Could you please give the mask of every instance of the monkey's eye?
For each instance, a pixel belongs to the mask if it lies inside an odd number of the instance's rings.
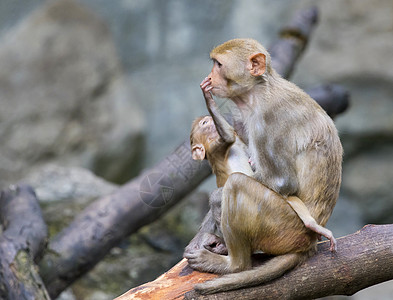
[[[221,68],[222,64],[218,61],[215,59],[213,59],[214,64],[215,64],[219,67],[217,68]]]
[[[206,125],[208,123],[206,119],[205,121],[202,122],[202,125]]]

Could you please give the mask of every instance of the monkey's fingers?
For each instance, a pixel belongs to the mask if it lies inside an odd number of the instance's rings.
[[[202,86],[207,84],[205,83],[211,84],[211,78],[207,77],[201,82],[200,86],[202,87]]]
[[[186,257],[188,261],[189,266],[194,269],[203,272],[217,272],[217,267],[216,269],[217,261],[216,263],[217,258],[224,257],[226,257],[216,254],[215,254],[205,249],[201,249],[187,255],[189,258]]]
[[[191,260],[195,259],[199,256],[198,253],[199,250],[196,250],[192,252],[188,252],[184,254],[184,258],[188,259],[186,260]]]
[[[211,86],[211,82],[209,81],[207,82],[205,82],[200,85],[201,89],[205,91],[209,88],[213,88]]]
[[[332,236],[331,235],[330,242],[330,251],[333,252],[337,252],[337,244],[336,239]]]
[[[205,100],[209,102],[214,102],[213,97],[211,93],[212,87],[210,86],[206,87],[208,88],[202,89]]]
[[[213,89],[213,87],[209,85],[209,86],[204,89],[204,90],[206,93],[209,92]]]

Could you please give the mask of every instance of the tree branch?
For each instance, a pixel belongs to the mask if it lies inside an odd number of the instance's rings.
[[[296,14],[294,16],[287,26],[283,27],[280,32],[280,37],[268,50],[272,59],[272,66],[279,74],[285,78],[289,78],[293,71],[296,63],[306,46],[313,30],[314,29],[318,19],[318,11],[316,7],[310,7],[300,11]]]
[[[47,228],[42,216],[41,211],[34,192],[30,186],[17,186],[1,192],[0,200],[0,220],[4,230],[0,237],[0,299],[50,299],[39,275],[33,260],[39,258],[46,244],[47,234]]]
[[[313,299],[333,295],[352,295],[358,291],[370,286],[393,279],[393,224],[388,225],[368,225],[355,233],[338,239],[338,251],[334,254],[329,251],[329,241],[319,243],[317,254],[310,258],[301,265],[279,278],[264,285],[227,292],[204,296],[192,291],[194,285],[216,277],[217,275],[194,271],[188,266],[186,260],[182,261],[166,273],[153,281],[132,289],[115,300],[148,299],[193,299],[198,300],[221,299],[292,299]],[[261,265],[261,260],[256,263]]]

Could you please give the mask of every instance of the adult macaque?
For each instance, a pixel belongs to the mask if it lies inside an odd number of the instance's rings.
[[[207,158],[216,177],[217,187],[223,187],[229,176],[233,173],[238,172],[252,177],[254,173],[249,163],[249,157],[247,153],[247,146],[237,135],[234,129],[225,119],[221,114],[210,92],[211,88],[211,80],[207,77],[201,84],[201,86],[210,116],[199,117],[193,122],[190,137],[192,156],[194,160],[203,160]],[[336,241],[331,232],[331,231],[317,224],[302,201],[297,196],[289,196],[286,200],[300,217],[304,223],[306,227],[325,237],[331,241],[331,251],[337,251]],[[258,194],[252,197],[258,198]]]
[[[319,105],[297,86],[280,77],[271,66],[269,54],[257,41],[249,39],[234,39],[214,48],[210,55],[214,63],[207,89],[215,96],[228,98],[235,102],[242,113],[249,153],[255,169],[253,178],[237,173],[230,175],[224,186],[222,194],[221,228],[224,240],[227,246],[229,255],[224,257],[203,248],[214,240],[217,216],[210,212],[205,219],[199,232],[184,252],[192,268],[199,270],[220,273],[230,273],[243,271],[251,268],[251,255],[253,251],[260,250],[277,256],[262,266],[236,274],[230,274],[198,285],[194,288],[203,293],[212,293],[259,284],[276,278],[297,265],[314,252],[318,235],[305,227],[300,219],[304,216],[300,212],[299,218],[286,202],[291,203],[294,198],[302,201],[318,224],[324,226],[331,214],[338,196],[341,179],[342,147],[335,127],[332,121]],[[221,193],[216,193],[213,196],[216,206]]]

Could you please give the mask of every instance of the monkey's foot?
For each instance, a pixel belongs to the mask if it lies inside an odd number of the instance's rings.
[[[183,256],[186,257],[186,254],[195,252],[197,250],[204,249],[204,248],[214,253],[216,253],[222,255],[227,255],[228,252],[224,242],[222,238],[221,238],[216,235],[209,233],[204,233],[196,236],[189,244],[185,249],[184,254]]]
[[[211,236],[206,240],[205,241],[205,245],[204,243],[203,247],[211,252],[221,255],[227,255],[228,253],[228,251],[224,242],[222,239],[214,235],[215,236]]]
[[[228,261],[228,257],[226,256],[216,254],[209,251],[205,249],[201,249],[195,251],[191,253],[185,253],[185,257],[188,261],[189,266],[196,270],[203,272],[217,273],[220,274],[227,273]]]

